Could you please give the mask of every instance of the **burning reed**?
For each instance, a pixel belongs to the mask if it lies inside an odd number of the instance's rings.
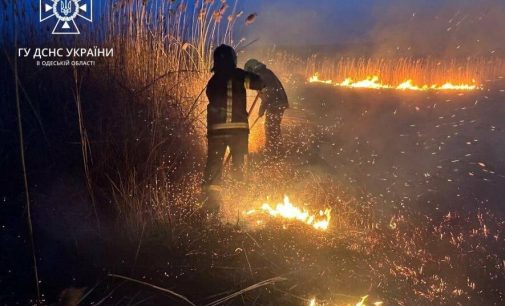
[[[306,81],[313,81],[351,87],[364,87],[365,83],[372,83],[371,87],[407,89],[415,89],[420,90],[434,87],[444,89],[453,85],[463,85],[459,89],[471,90],[480,87],[487,87],[482,85],[505,76],[505,60],[499,57],[436,58],[428,57],[424,58],[412,57],[357,57],[347,56],[323,57],[317,54],[306,57],[295,55],[289,51],[272,49],[267,51],[261,55],[269,60],[270,66],[287,80],[296,77],[301,77]]]
[[[381,84],[391,87],[401,87],[398,89],[408,89],[409,85],[415,84],[419,87],[441,87],[445,84],[459,85],[463,84],[477,87],[484,82],[490,79],[494,79],[505,72],[505,61],[498,58],[469,58],[462,60],[453,59],[415,58],[353,58],[345,57],[334,59],[319,59],[315,55],[308,59],[304,74],[307,78],[312,77],[317,73],[325,80],[343,81],[348,80],[358,81],[363,80],[369,80],[375,76],[379,79]]]

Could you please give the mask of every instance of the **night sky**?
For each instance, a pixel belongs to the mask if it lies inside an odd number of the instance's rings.
[[[348,0],[326,0],[312,1],[292,0],[260,1],[242,1],[241,7],[247,12],[258,12],[257,23],[244,33],[252,39],[259,38],[263,43],[283,45],[366,44],[372,45],[375,51],[381,53],[391,53],[399,50],[421,53],[441,54],[480,55],[492,54],[504,49],[505,9],[505,1],[501,0]]]
[[[332,43],[366,38],[369,30],[374,25],[373,6],[373,0],[348,1],[322,0],[316,1],[290,0],[279,0],[273,1],[261,0],[259,1],[244,1],[243,6],[244,10],[258,12],[258,21],[251,31],[251,35],[259,38],[266,42],[274,42],[278,44],[313,44]]]
[[[308,1],[304,0],[237,0],[237,11],[244,11],[244,17],[251,13],[259,13],[256,21],[251,27],[239,26],[235,32],[236,39],[246,38],[250,41],[259,38],[257,45],[289,45],[293,46],[342,45],[365,45],[380,53],[393,53],[399,50],[423,54],[457,54],[472,56],[504,52],[505,18],[505,1],[501,0],[326,0]],[[26,26],[30,25],[40,30],[39,18],[26,13],[20,23]],[[29,8],[28,12],[37,9],[38,1],[32,0],[19,1]],[[95,16],[100,14],[105,0],[94,0]],[[0,28],[4,27],[11,20],[0,20]],[[54,37],[42,33],[44,39],[50,40]],[[187,0],[188,5],[194,5],[194,0]],[[96,27],[101,26],[95,21],[92,26]],[[230,0],[227,3],[232,7],[234,3]],[[150,5],[158,0],[149,0]],[[0,6],[5,11],[5,5]]]

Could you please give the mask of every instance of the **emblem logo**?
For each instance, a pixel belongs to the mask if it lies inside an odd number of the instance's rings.
[[[56,25],[51,33],[55,35],[75,35],[80,34],[80,31],[75,20],[82,19],[93,23],[93,15],[92,0],[40,0],[40,23],[55,17],[56,21]]]

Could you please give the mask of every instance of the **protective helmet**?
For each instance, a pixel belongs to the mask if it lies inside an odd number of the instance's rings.
[[[237,55],[234,49],[227,45],[223,44],[216,48],[213,55],[214,59],[214,66],[212,69],[213,72],[220,71],[229,71],[235,69],[237,66]]]
[[[244,70],[255,73],[256,72],[265,67],[266,67],[266,65],[255,59],[251,59],[247,61],[244,67]]]

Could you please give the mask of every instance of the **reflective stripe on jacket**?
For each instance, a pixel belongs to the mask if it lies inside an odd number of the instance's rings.
[[[235,132],[249,132],[247,108],[247,102],[246,89],[261,90],[263,87],[263,83],[258,75],[237,68],[229,73],[216,73],[209,81],[206,92],[209,101],[207,117],[208,131],[209,135],[222,134],[227,134]]]

